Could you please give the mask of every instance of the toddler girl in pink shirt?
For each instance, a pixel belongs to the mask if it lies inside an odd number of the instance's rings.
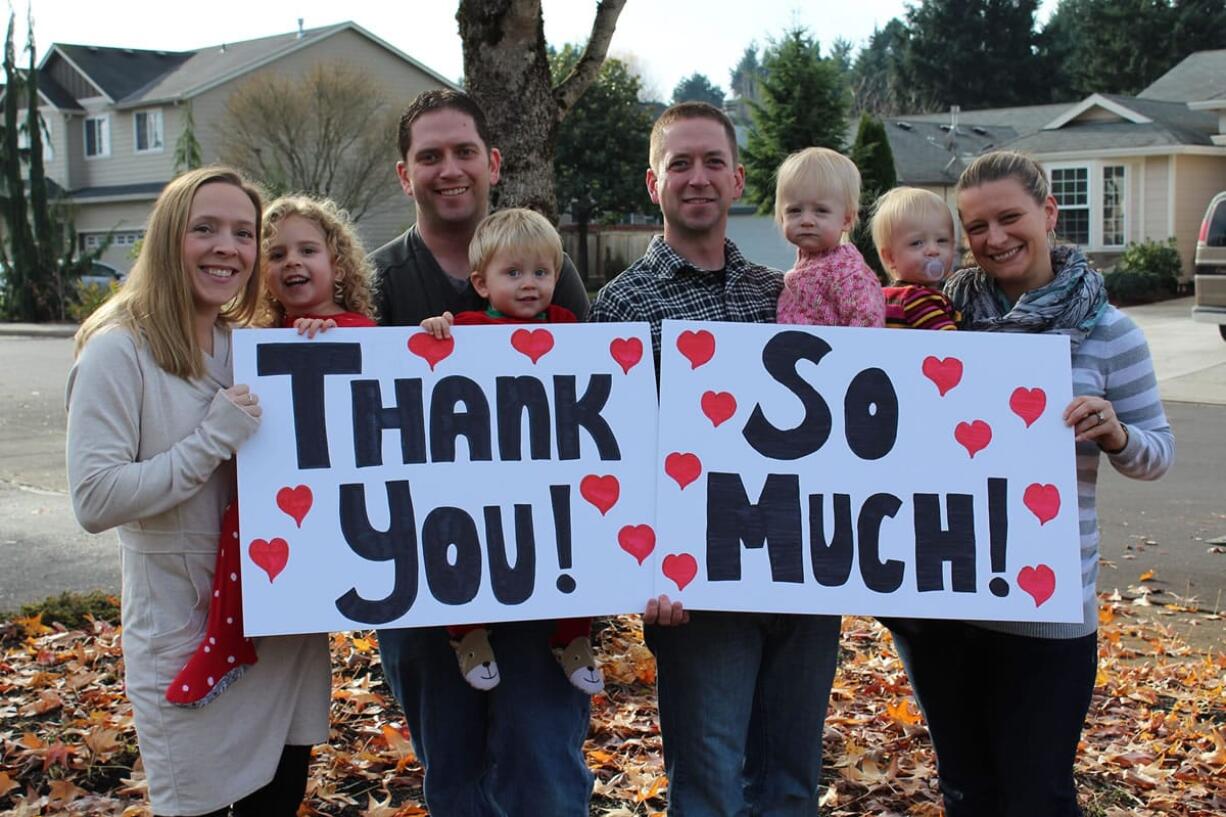
[[[812,147],[790,155],[778,169],[775,208],[775,215],[788,241],[797,247],[797,257],[794,267],[786,273],[777,311],[777,323],[816,325],[884,327],[885,301],[880,283],[857,249],[846,237],[856,222],[860,192],[860,176],[854,162],[831,149]]]

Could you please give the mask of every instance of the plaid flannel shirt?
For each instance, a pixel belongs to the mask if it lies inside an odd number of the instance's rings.
[[[775,321],[777,304],[783,281],[782,272],[748,262],[732,242],[725,239],[725,269],[713,271],[698,269],[669,246],[661,235],[656,235],[643,256],[599,291],[588,315],[588,320],[596,322],[645,321],[650,323],[653,347],[658,369],[661,320],[678,319],[769,323]]]

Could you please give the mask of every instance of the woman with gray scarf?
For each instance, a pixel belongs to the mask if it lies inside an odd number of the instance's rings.
[[[963,316],[962,329],[976,331],[1067,334],[1071,341],[1074,398],[1062,416],[1075,433],[1084,619],[1077,624],[921,620],[893,634],[933,739],[947,817],[1061,817],[1081,815],[1072,771],[1096,676],[1098,534],[1095,500],[1097,470],[1102,454],[1119,473],[1138,479],[1157,479],[1173,460],[1173,437],[1159,398],[1150,355],[1142,332],[1128,317],[1107,303],[1103,279],[1077,247],[1052,245],[1058,210],[1045,173],[1030,157],[999,150],[979,157],[963,172],[956,189],[959,215],[977,266],[955,273],[944,291]]]

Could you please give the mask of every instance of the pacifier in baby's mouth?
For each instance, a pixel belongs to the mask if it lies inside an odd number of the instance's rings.
[[[946,266],[943,261],[937,258],[930,258],[925,263],[922,270],[922,275],[927,281],[934,282],[940,281],[944,276],[946,272]]]

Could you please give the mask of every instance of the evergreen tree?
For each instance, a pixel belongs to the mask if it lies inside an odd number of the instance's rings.
[[[848,101],[838,67],[832,61],[821,58],[818,45],[803,28],[792,28],[765,50],[762,63],[764,73],[760,85],[760,102],[751,104],[752,118],[747,144],[742,154],[746,172],[746,198],[759,206],[759,212],[770,213],[774,205],[775,174],[779,165],[789,154],[809,146],[823,146],[842,151],[845,137]]]
[[[907,14],[910,36],[906,56],[907,72],[923,111],[936,111],[959,105],[965,110],[1029,104],[1043,94],[1040,62],[1036,53],[1035,16],[1038,0],[929,0],[909,7]]]
[[[74,282],[110,244],[110,234],[98,249],[78,257],[69,205],[50,197],[45,173],[42,141],[44,128],[38,109],[38,90],[32,20],[28,24],[27,45],[30,54],[28,71],[17,70],[14,36],[15,20],[11,14],[4,51],[5,91],[3,125],[0,129],[0,194],[8,248],[0,248],[0,258],[5,268],[0,314],[6,319],[24,321],[64,320],[69,302],[78,297]],[[24,129],[30,144],[23,157],[17,138]],[[25,104],[25,122],[18,120],[23,100]]]
[[[559,128],[554,163],[555,193],[560,212],[570,212],[579,227],[580,240],[577,267],[586,280],[589,268],[586,257],[586,226],[593,221],[617,222],[627,214],[652,211],[652,207],[643,179],[644,162],[648,152],[652,119],[640,101],[641,81],[623,61],[607,57],[595,80],[574,105]],[[581,56],[580,48],[568,44],[561,51],[550,53],[551,71],[555,79],[567,75]]]
[[[32,23],[27,29],[27,47],[29,59],[26,81],[27,118],[26,127],[29,138],[28,174],[30,213],[32,219],[36,266],[51,289],[49,301],[46,305],[50,316],[61,320],[66,317],[65,308],[70,280],[65,279],[68,272],[60,262],[58,230],[50,206],[43,156],[43,125],[39,112],[34,36]]]
[[[744,51],[736,66],[730,70],[730,92],[732,96],[732,103],[729,115],[736,124],[747,125],[750,120],[750,104],[759,100],[759,88],[762,72],[756,43],[751,43]]]
[[[673,91],[672,100],[674,104],[687,101],[694,101],[705,102],[722,109],[725,97],[723,89],[713,84],[705,75],[696,72],[680,81]]]
[[[920,107],[913,97],[913,90],[906,77],[906,55],[910,35],[906,25],[895,17],[883,28],[875,30],[857,56],[852,68],[850,77],[854,100],[854,110],[866,111],[879,116],[919,111]]]
[[[1226,48],[1226,3],[1221,0],[1081,0],[1062,0],[1045,27],[1039,42],[1046,75],[1053,78],[1056,99],[1065,100],[1080,98],[1092,93],[1136,94],[1194,51]]]
[[[1169,68],[1173,66],[1192,53],[1204,50],[1226,49],[1226,0],[1174,0],[1170,31]]]
[[[756,43],[751,43],[744,51],[736,66],[730,72],[730,88],[733,96],[748,100],[756,100],[758,96],[758,85],[761,74],[761,66]]]
[[[4,216],[6,221],[5,232],[9,246],[7,254],[8,268],[4,278],[4,299],[5,317],[10,320],[39,320],[43,310],[40,305],[38,255],[28,215],[26,192],[21,170],[21,157],[18,143],[20,98],[23,92],[28,92],[25,81],[17,68],[14,42],[15,16],[11,12],[4,47],[5,86],[2,164],[5,198]]]
[[[1047,78],[1047,93],[1036,99],[1036,103],[1049,102],[1071,102],[1085,96],[1074,75],[1077,58],[1075,54],[1080,36],[1082,8],[1085,4],[1084,0],[1062,0],[1035,39],[1041,66],[1041,75]]]
[[[184,106],[184,121],[182,130],[176,142],[174,153],[174,169],[176,174],[201,167],[203,163],[202,148],[195,135],[195,125],[191,102],[189,100]]]
[[[896,186],[897,180],[894,160],[884,124],[879,120],[866,113],[861,115],[855,139],[849,154],[861,173],[861,199],[858,221],[852,235],[853,241],[865,259],[884,283],[888,279],[872,242],[869,221],[872,205],[881,194]]]

